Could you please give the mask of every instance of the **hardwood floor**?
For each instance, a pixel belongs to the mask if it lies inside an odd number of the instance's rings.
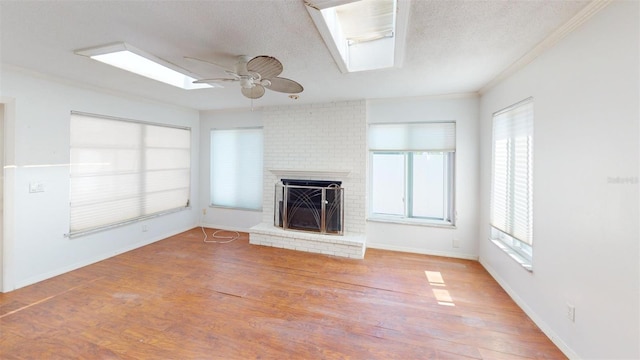
[[[229,244],[204,243],[200,227],[190,231],[28,287],[0,295],[0,358],[5,359],[396,359],[562,359],[566,358],[520,309],[477,262],[369,249],[364,260],[354,260],[266,247],[248,245],[248,234]]]

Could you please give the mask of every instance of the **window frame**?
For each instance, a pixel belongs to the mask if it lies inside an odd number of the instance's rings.
[[[399,151],[369,150],[369,160],[371,165],[369,178],[371,193],[369,204],[369,215],[368,220],[374,221],[400,223],[444,227],[455,227],[456,223],[455,208],[455,151]],[[443,217],[439,218],[416,216],[413,213],[414,190],[413,183],[413,157],[419,153],[430,153],[445,154],[445,158],[444,165],[447,169],[443,169],[444,196],[443,203]],[[403,155],[404,159],[404,179],[403,183],[404,189],[403,210],[403,214],[395,214],[375,213],[373,207],[373,199],[375,195],[373,192],[373,157],[377,154],[394,154]]]
[[[534,121],[533,98],[529,97],[492,114],[491,169],[489,239],[525,269],[529,271],[533,271],[533,168],[534,146]],[[496,209],[496,155],[497,141],[507,140],[506,164],[504,164],[506,187],[503,191],[507,195],[504,200],[509,202],[504,207],[504,214],[501,214],[510,229],[502,229],[495,223]],[[526,204],[527,211],[526,230],[526,241],[515,237],[516,226],[523,226],[522,221],[515,225],[517,208],[523,207],[520,202],[516,203],[520,197],[516,196],[516,179],[521,177],[517,172],[515,159],[524,155],[527,160],[526,164]],[[527,138],[525,151],[519,150],[516,138],[522,138],[522,130]],[[507,120],[500,119],[504,124],[504,120],[510,123],[502,129],[497,129],[497,121],[500,116],[508,116]],[[507,137],[498,139],[496,134],[499,130],[508,132]],[[519,116],[518,111],[525,111],[524,120],[515,117]],[[516,122],[524,121],[524,125]]]

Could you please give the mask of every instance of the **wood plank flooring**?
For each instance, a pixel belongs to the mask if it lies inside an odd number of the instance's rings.
[[[369,249],[363,261],[250,245],[247,234],[228,244],[204,243],[201,229],[197,228],[184,233],[31,286],[0,295],[0,359],[447,359],[562,359],[566,358],[520,309],[477,262]]]

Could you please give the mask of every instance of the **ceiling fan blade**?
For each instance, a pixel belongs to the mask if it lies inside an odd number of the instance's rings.
[[[279,77],[275,77],[270,79],[271,84],[265,87],[269,88],[268,89],[279,92],[288,93],[301,93],[304,89],[300,84],[292,80],[285,78]]]
[[[273,57],[269,56],[256,56],[247,63],[247,70],[260,74],[261,78],[266,79],[270,79],[276,77],[283,72],[283,66],[281,62],[277,59]]]
[[[257,99],[263,96],[265,92],[265,88],[261,85],[255,85],[254,87],[248,88],[241,88],[241,91],[244,96],[251,99]]]
[[[192,82],[196,84],[200,83],[215,84],[226,82],[234,82],[239,81],[238,79],[226,78],[214,78],[212,79],[202,79],[194,81]]]

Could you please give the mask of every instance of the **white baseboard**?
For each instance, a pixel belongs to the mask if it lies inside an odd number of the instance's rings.
[[[496,271],[487,264],[480,257],[479,262],[496,281],[514,301],[532,320],[553,343],[571,360],[580,358],[560,337],[538,314],[533,311],[521,297],[498,275]]]
[[[15,288],[7,291],[15,290],[45,280],[98,262],[126,252],[142,247],[167,238],[189,230],[193,229],[193,225],[189,227],[173,232],[157,236],[153,238],[135,243],[113,251],[106,253],[69,265],[44,273],[33,276],[15,283]]]
[[[415,248],[408,247],[394,246],[386,244],[382,244],[368,243],[367,241],[366,246],[368,248],[395,251],[414,253],[429,255],[455,258],[471,260],[478,260],[478,256],[471,254],[465,254],[453,252],[440,251],[419,249]]]

